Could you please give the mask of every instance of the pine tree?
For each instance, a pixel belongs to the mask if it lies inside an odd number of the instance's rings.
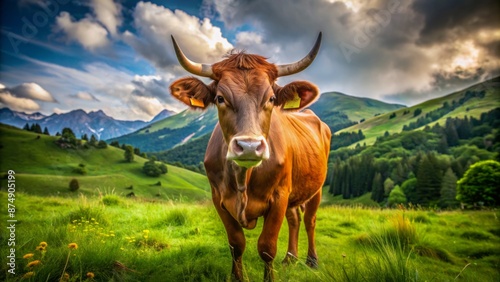
[[[348,164],[344,164],[342,172],[343,176],[342,188],[341,192],[343,197],[343,199],[349,199],[351,195],[351,179],[349,173],[348,174],[349,170]]]
[[[28,123],[27,122],[23,128],[23,130],[30,131],[30,127]]]
[[[447,139],[447,143],[449,147],[457,146],[459,143],[459,139],[458,135],[453,119],[449,118],[446,120],[445,131]]]
[[[448,169],[443,177],[440,194],[440,206],[444,208],[449,207],[454,207],[458,206],[458,201],[456,200],[456,196],[457,178],[452,169],[448,167]]]
[[[43,133],[41,127],[37,122],[34,126],[34,132],[40,134],[42,134]]]
[[[97,144],[97,138],[93,135],[95,134],[92,134],[90,139],[89,144],[92,146],[96,146]]]
[[[441,187],[442,178],[437,159],[433,153],[429,153],[423,157],[418,168],[416,188],[417,191],[418,203],[423,205],[427,205],[432,204],[432,202],[439,199],[439,195]]]
[[[374,177],[372,184],[372,192],[371,199],[377,202],[381,202],[383,200],[384,196],[384,190],[381,173],[377,172]]]
[[[88,135],[86,134],[84,134],[81,136],[81,140],[90,141],[88,139]]]
[[[45,135],[49,135],[50,137],[50,134],[47,127],[45,127],[43,133]]]

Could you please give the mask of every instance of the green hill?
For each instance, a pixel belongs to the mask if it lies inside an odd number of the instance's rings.
[[[185,110],[177,114],[152,124],[142,129],[130,134],[108,140],[110,142],[117,141],[121,144],[129,144],[140,149],[143,152],[157,152],[170,149],[188,142],[189,140],[198,138],[212,131],[217,121],[217,112],[215,108],[211,107],[207,111]]]
[[[40,135],[25,131],[4,125],[0,125],[0,150],[1,158],[0,169],[2,173],[13,169],[16,173],[16,186],[19,191],[33,194],[46,195],[72,194],[67,187],[72,178],[76,178],[80,184],[79,192],[86,194],[101,192],[113,192],[117,194],[127,194],[132,192],[139,197],[169,199],[201,200],[207,198],[209,194],[209,185],[207,179],[202,175],[173,166],[168,166],[168,173],[159,177],[148,177],[142,171],[142,167],[146,159],[136,156],[133,163],[125,163],[124,158],[124,151],[110,146],[104,149],[97,149],[92,147],[88,149],[62,149],[55,142],[59,137]],[[72,171],[81,164],[85,165],[87,172],[84,176]],[[2,187],[6,187],[6,179],[1,180]]]
[[[382,114],[406,107],[398,104],[391,104],[368,98],[351,96],[338,92],[327,92],[320,95],[319,100],[310,107],[315,113],[323,119],[326,119],[335,112],[340,112],[346,114],[349,120],[357,122],[363,119],[368,119],[378,114]]]
[[[394,133],[401,132],[404,126],[416,121],[427,114],[437,110],[442,107],[445,102],[449,105],[458,104],[453,110],[438,118],[437,120],[431,121],[427,124],[431,126],[438,122],[442,126],[448,117],[458,117],[462,118],[465,116],[474,117],[478,117],[483,113],[491,110],[500,106],[500,76],[485,82],[471,86],[467,88],[442,97],[426,101],[417,105],[407,108],[403,108],[393,111],[368,119],[363,122],[338,131],[335,133],[348,132],[358,132],[358,130],[362,130],[366,138],[358,143],[373,144],[378,136],[383,136],[385,132]],[[417,109],[421,110],[420,114],[416,116],[414,114]],[[424,124],[420,129],[426,126]],[[463,103],[459,103],[462,99]]]

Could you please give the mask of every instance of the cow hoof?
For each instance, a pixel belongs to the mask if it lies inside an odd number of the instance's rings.
[[[295,256],[289,252],[288,252],[282,262],[283,265],[286,265],[295,264],[297,261],[298,260],[296,256]]]
[[[317,269],[318,267],[318,259],[314,257],[308,256],[306,260],[306,265],[310,267],[310,268]]]

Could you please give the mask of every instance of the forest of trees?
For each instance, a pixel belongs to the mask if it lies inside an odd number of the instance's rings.
[[[429,206],[453,207],[459,204],[456,199],[456,183],[470,166],[478,161],[499,158],[500,142],[500,107],[487,113],[483,113],[479,119],[466,117],[462,118],[448,118],[444,126],[437,124],[431,127],[427,126],[424,130],[406,131],[396,134],[379,137],[374,145],[369,147],[359,146],[354,149],[343,148],[330,152],[329,176],[326,183],[330,185],[329,192],[334,195],[341,195],[346,199],[360,196],[371,191],[371,198],[380,203],[392,203],[399,197],[404,196],[404,202]]]
[[[23,128],[23,130],[25,130],[36,133],[40,134],[49,135],[50,137],[50,134],[47,127],[44,128],[43,133],[41,127],[38,123],[34,123],[30,125],[27,122]]]

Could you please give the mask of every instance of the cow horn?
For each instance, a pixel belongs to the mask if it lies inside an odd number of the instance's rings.
[[[297,73],[305,69],[312,63],[316,56],[319,50],[321,43],[322,36],[322,32],[320,32],[314,45],[310,52],[303,58],[300,60],[294,63],[282,65],[278,65],[277,67],[278,73],[278,77],[290,75]]]
[[[213,78],[212,66],[208,64],[202,64],[194,62],[187,58],[182,51],[176,42],[173,36],[173,35],[171,36],[175,51],[178,60],[184,69],[193,74],[200,76]]]

